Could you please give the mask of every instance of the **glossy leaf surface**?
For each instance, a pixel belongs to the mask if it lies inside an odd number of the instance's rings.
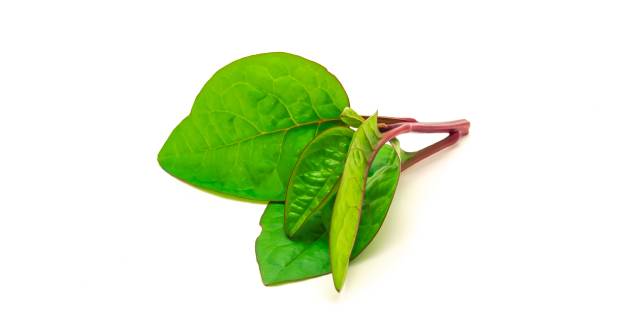
[[[286,184],[301,151],[320,131],[338,125],[343,125],[339,118],[340,113],[348,104],[347,94],[337,79],[319,64],[295,55],[284,53],[266,53],[243,58],[227,65],[214,74],[197,96],[190,114],[174,129],[158,155],[159,164],[173,176],[206,190],[252,200],[284,200]]]
[[[260,270],[262,279],[265,285],[271,285],[310,278],[330,273],[330,264],[327,233],[312,241],[295,241],[288,238],[285,233],[283,227],[284,203],[270,203],[265,210],[261,220],[262,231],[256,241],[256,255]],[[400,161],[395,151],[389,146],[384,146],[377,155],[370,171],[362,213],[361,224],[352,253],[351,259],[357,257],[375,237],[385,218],[395,191],[400,172]],[[322,216],[330,219],[333,205],[332,199],[321,211]]]
[[[369,167],[376,151],[376,147],[382,136],[377,127],[377,114],[374,115],[365,120],[354,134],[347,157],[343,174],[339,184],[331,220],[329,239],[331,268],[335,289],[340,291],[346,277],[349,261],[358,231]]]
[[[315,241],[294,241],[285,234],[283,226],[284,208],[284,203],[269,203],[263,214],[260,223],[262,230],[255,244],[256,255],[263,283],[269,285],[309,278],[324,274],[329,271],[328,241],[325,234]]]
[[[303,151],[294,169],[287,189],[285,205],[285,217],[284,221],[286,234],[292,238],[296,238],[307,233],[314,233],[313,229],[324,228],[321,221],[319,211],[328,201],[331,196],[335,194],[337,183],[342,173],[349,146],[354,132],[350,128],[336,127],[327,130],[318,135]]]
[[[365,195],[362,208],[362,212],[355,242],[351,254],[351,258],[360,254],[377,234],[385,219],[390,206],[399,180],[401,170],[401,162],[396,150],[386,144],[378,153],[369,170],[369,175],[366,185]]]

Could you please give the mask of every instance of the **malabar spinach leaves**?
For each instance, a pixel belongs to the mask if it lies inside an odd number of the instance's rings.
[[[295,238],[300,233],[309,233],[304,229],[312,229],[323,226],[320,216],[317,212],[324,206],[336,191],[337,182],[342,174],[347,153],[353,134],[351,129],[343,127],[336,127],[327,130],[318,135],[303,151],[294,169],[290,179],[286,195],[284,221],[285,231],[289,237]]]
[[[262,231],[256,241],[255,251],[263,283],[269,285],[309,278],[332,272],[335,288],[339,291],[344,284],[349,261],[359,255],[374,238],[385,219],[398,183],[400,172],[429,156],[455,143],[469,131],[469,122],[465,120],[436,123],[423,123],[411,118],[370,116],[365,119],[350,108],[346,92],[336,78],[319,64],[289,53],[265,53],[239,59],[216,72],[197,96],[190,113],[173,131],[158,154],[159,164],[170,174],[197,187],[214,193],[251,201],[270,201],[261,219]],[[430,133],[449,133],[448,137],[417,152],[406,152],[400,149],[396,136],[409,132]]]
[[[277,284],[310,278],[326,274],[330,272],[328,239],[326,231],[313,241],[293,240],[287,237],[283,228],[284,204],[273,202],[266,207],[260,222],[262,231],[256,241],[255,249],[263,284],[268,285]],[[357,257],[371,242],[380,228],[386,216],[394,194],[400,173],[400,162],[395,150],[390,146],[386,145],[380,151],[375,160],[369,175],[362,211],[361,223],[351,255],[351,259]],[[332,200],[320,210],[320,214],[330,218],[333,206]]]
[[[309,143],[300,156],[291,176],[286,194],[284,221],[286,234],[292,238],[300,238],[300,233],[308,237],[317,234],[322,221],[320,217],[319,211],[337,191],[338,181],[342,174],[353,135],[353,130],[337,126],[322,133]],[[349,107],[342,111],[340,117],[343,122],[354,127],[359,127],[364,119]]]

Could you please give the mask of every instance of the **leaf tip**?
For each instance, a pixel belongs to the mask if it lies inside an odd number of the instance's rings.
[[[338,275],[334,272],[332,272],[333,283],[334,285],[335,290],[339,293],[343,287],[344,283],[345,276],[343,275]]]

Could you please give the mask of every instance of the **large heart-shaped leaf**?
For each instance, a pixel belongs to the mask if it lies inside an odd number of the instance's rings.
[[[378,144],[382,141],[382,136],[377,127],[377,114],[374,114],[362,123],[354,135],[348,153],[343,174],[339,184],[331,220],[329,239],[331,267],[335,289],[340,291],[344,283],[352,250],[357,236],[369,168],[378,150]]]
[[[252,200],[284,200],[285,188],[292,170],[301,151],[319,132],[337,125],[342,125],[338,115],[348,104],[347,95],[338,80],[321,65],[298,56],[286,53],[267,53],[242,58],[220,69],[205,85],[197,97],[190,114],[174,129],[158,155],[159,164],[173,176],[206,190]]]
[[[270,203],[265,210],[260,222],[263,230],[256,241],[256,255],[262,279],[265,285],[271,285],[310,278],[330,273],[330,264],[327,232],[313,241],[296,241],[289,238],[285,233],[283,225],[284,209],[284,203]],[[381,226],[386,216],[397,185],[400,173],[400,161],[396,152],[391,146],[385,145],[377,155],[370,171],[365,194],[365,201],[363,205],[361,223],[351,255],[351,259],[356,258],[374,238]],[[333,206],[332,200],[319,211],[330,219]]]
[[[302,234],[314,232],[314,229],[323,228],[322,221],[318,212],[329,200],[336,191],[339,179],[342,174],[348,150],[354,132],[350,128],[336,127],[327,130],[317,136],[303,151],[294,169],[290,179],[286,194],[284,222],[286,232],[289,237],[294,238],[298,237]]]

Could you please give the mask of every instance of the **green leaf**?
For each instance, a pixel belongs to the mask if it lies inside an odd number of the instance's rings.
[[[349,104],[346,92],[336,78],[320,65],[298,56],[286,53],[266,53],[246,57],[231,63],[214,74],[197,96],[190,114],[175,128],[159,153],[158,160],[163,169],[175,177],[205,190],[251,200],[284,200],[285,188],[300,152],[320,131],[342,124],[339,117],[342,110]]]
[[[262,230],[256,241],[255,247],[256,255],[263,283],[269,285],[309,278],[328,273],[329,269],[328,242],[326,238],[326,233],[315,241],[293,241],[285,233],[283,227],[284,204],[272,202],[268,204],[260,221]]]
[[[337,291],[341,290],[346,277],[349,261],[358,231],[369,167],[377,150],[377,145],[381,140],[382,136],[377,127],[377,113],[363,122],[354,135],[349,150],[344,169],[343,175],[340,181],[332,214],[329,238],[330,256],[334,285]]]
[[[356,112],[351,108],[350,107],[346,107],[342,112],[340,116],[341,120],[346,124],[352,127],[358,128],[362,123],[365,119]]]
[[[286,236],[283,226],[284,204],[271,202],[267,207],[260,221],[263,230],[256,241],[256,255],[262,279],[265,285],[271,285],[310,278],[330,273],[330,263],[327,233],[322,235],[314,241],[294,241]],[[356,258],[374,238],[382,224],[386,216],[397,185],[400,172],[400,162],[397,154],[392,147],[385,145],[377,155],[370,171],[366,190],[360,227],[352,253],[351,259]],[[323,217],[330,218],[333,206],[333,199],[320,210]]]
[[[311,237],[319,229],[324,230],[319,210],[323,207],[337,190],[337,183],[342,173],[351,140],[354,133],[350,128],[336,127],[327,130],[318,135],[303,151],[294,169],[287,189],[285,205],[284,224],[287,235],[292,238]]]
[[[401,162],[397,153],[398,150],[386,145],[378,152],[369,170],[369,176],[366,184],[366,188],[360,221],[356,238],[351,255],[352,259],[363,251],[377,234],[385,219],[390,206],[399,180],[401,169]]]

